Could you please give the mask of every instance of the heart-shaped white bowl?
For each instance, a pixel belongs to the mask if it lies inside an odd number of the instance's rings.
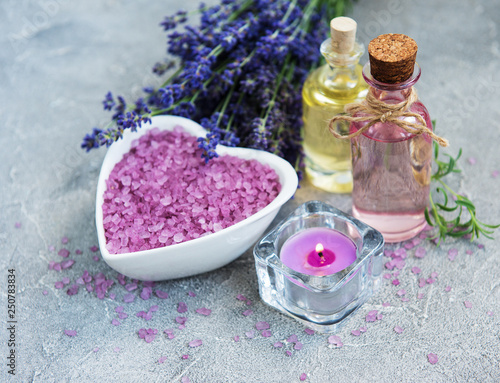
[[[106,242],[103,224],[103,197],[106,190],[106,181],[114,167],[130,149],[132,142],[156,127],[162,130],[171,130],[180,124],[188,133],[198,137],[204,137],[206,132],[200,125],[191,120],[175,116],[158,116],[153,118],[151,125],[145,125],[136,132],[127,131],[122,139],[112,145],[107,152],[102,165],[97,188],[96,203],[96,225],[100,250],[104,260],[112,268],[126,276],[140,280],[155,281],[186,277],[220,268],[234,260],[242,254],[258,240],[275,217],[282,205],[294,195],[298,185],[298,179],[295,170],[286,160],[267,152],[253,149],[218,146],[216,151],[220,155],[226,154],[246,159],[254,159],[273,168],[279,177],[281,190],[277,197],[268,205],[250,217],[218,232],[186,242],[150,250],[119,254],[110,254],[106,247]]]

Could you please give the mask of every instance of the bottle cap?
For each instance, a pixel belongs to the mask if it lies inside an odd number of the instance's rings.
[[[406,35],[400,34],[385,34],[379,36],[371,41],[368,46],[371,75],[377,80],[384,83],[397,83],[404,82],[412,76],[414,68],[418,47],[415,41]]]
[[[332,19],[330,23],[332,49],[337,53],[342,54],[348,54],[353,50],[355,42],[356,33],[357,25],[356,21],[348,17],[337,17]]]

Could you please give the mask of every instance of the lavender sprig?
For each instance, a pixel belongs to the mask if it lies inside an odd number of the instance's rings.
[[[183,116],[199,122],[207,131],[207,136],[199,138],[199,145],[207,162],[216,155],[215,149],[218,144],[230,146],[245,146],[269,151],[279,155],[295,165],[298,171],[302,161],[301,117],[302,111],[301,91],[303,83],[310,69],[318,65],[320,58],[318,47],[327,35],[330,18],[342,15],[351,0],[240,0],[234,1],[222,0],[220,4],[210,7],[200,6],[198,11],[201,15],[199,28],[187,25],[182,32],[173,29],[186,22],[188,14],[182,11],[164,19],[161,25],[168,34],[168,53],[179,61],[179,68],[158,88],[145,88],[145,97],[127,105],[122,97],[114,97],[110,91],[103,102],[104,109],[113,112],[112,122],[102,129],[96,129],[85,137],[81,147],[88,151],[104,145],[108,146],[122,137],[125,130],[137,130],[154,115],[169,114]],[[168,59],[152,68],[155,73],[162,75],[171,69],[174,61]]]

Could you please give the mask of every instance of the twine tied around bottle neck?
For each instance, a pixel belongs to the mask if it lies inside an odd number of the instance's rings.
[[[440,137],[435,134],[428,128],[425,120],[421,115],[408,110],[412,104],[418,100],[418,96],[416,90],[412,87],[408,98],[402,102],[397,104],[388,104],[379,100],[369,91],[365,101],[358,103],[354,103],[346,105],[344,110],[346,114],[334,116],[329,123],[329,130],[336,138],[343,139],[352,139],[362,134],[378,122],[387,123],[393,123],[407,132],[416,135],[427,134],[441,146],[446,148],[449,144],[448,140]],[[368,123],[360,129],[353,133],[346,135],[342,135],[337,132],[335,123],[339,121],[356,122],[362,122],[367,121]],[[401,118],[413,117],[418,121],[414,123]],[[365,116],[352,117],[357,113],[363,113]]]

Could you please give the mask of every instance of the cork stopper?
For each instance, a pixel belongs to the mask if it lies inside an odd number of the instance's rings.
[[[348,17],[337,17],[332,19],[330,23],[332,49],[337,53],[342,54],[347,54],[351,52],[354,47],[356,34],[357,24],[354,20]]]
[[[404,82],[412,76],[414,68],[418,47],[415,41],[406,35],[400,34],[385,34],[379,36],[371,41],[368,46],[368,50],[370,63],[371,75],[377,80],[384,83],[397,83]]]

